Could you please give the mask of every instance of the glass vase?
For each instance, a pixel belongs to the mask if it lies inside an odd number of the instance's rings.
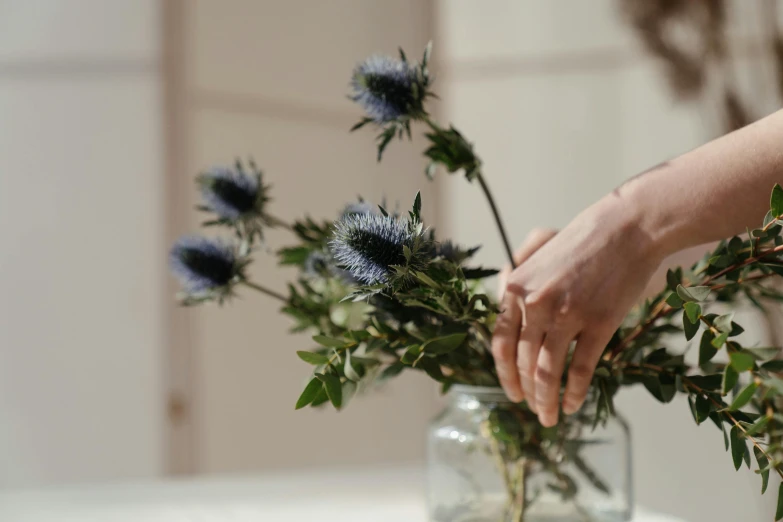
[[[580,412],[562,419],[555,428],[542,428],[535,415],[524,405],[511,403],[500,389],[456,385],[449,391],[447,408],[431,423],[428,440],[428,502],[431,522],[626,522],[632,519],[632,498],[630,440],[628,426],[620,415],[611,417],[594,426],[595,404],[590,398]]]

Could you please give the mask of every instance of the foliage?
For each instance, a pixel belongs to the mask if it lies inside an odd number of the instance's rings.
[[[340,410],[357,391],[370,388],[405,371],[424,373],[446,390],[454,384],[498,386],[498,380],[490,350],[491,333],[499,310],[494,299],[481,290],[481,280],[498,272],[470,265],[475,249],[460,248],[438,237],[421,222],[422,199],[418,194],[407,217],[391,216],[381,207],[378,214],[347,212],[336,227],[307,218],[287,225],[264,210],[264,222],[286,227],[292,234],[295,243],[276,252],[280,264],[297,267],[299,274],[284,296],[248,280],[244,272],[237,273],[235,282],[261,291],[282,302],[282,311],[294,320],[293,330],[310,333],[314,346],[296,354],[313,368],[296,405],[297,409],[329,403]],[[747,236],[727,239],[690,269],[669,269],[666,289],[640,306],[617,331],[605,351],[591,384],[590,419],[583,412],[562,420],[561,425],[596,426],[614,413],[613,398],[622,387],[641,384],[658,400],[668,404],[677,394],[686,395],[697,425],[710,419],[722,433],[736,469],[755,460],[765,492],[771,471],[783,477],[783,384],[778,347],[743,347],[736,338],[743,330],[730,313],[720,315],[710,312],[714,305],[746,300],[761,308],[766,301],[783,301],[783,295],[767,283],[783,274],[783,188],[774,186],[770,209],[760,228],[749,231]],[[498,449],[499,463],[511,491],[519,484],[524,492],[524,472],[512,477],[507,468],[513,463],[534,464],[553,476],[553,483],[565,500],[575,497],[574,480],[561,472],[558,462],[568,458],[600,492],[607,488],[580,457],[578,440],[566,438],[566,429],[542,427],[524,403],[495,410],[487,419],[486,435]],[[432,121],[423,106],[392,121],[364,118],[357,127],[373,123],[381,128],[379,156],[395,135],[410,134],[412,123],[420,122],[427,127],[429,177],[441,166],[447,172],[463,172],[469,181],[478,180],[495,214],[502,238],[506,236],[471,144],[453,127],[443,128]],[[665,347],[677,333],[698,345],[698,366],[687,366],[683,355]],[[243,244],[250,247],[261,232],[227,220],[215,223],[230,228]],[[421,64],[403,63],[429,82],[428,49]],[[532,499],[522,498],[515,521],[523,521],[525,507]],[[367,276],[369,260],[374,271],[383,277]],[[343,255],[349,242],[353,258]]]

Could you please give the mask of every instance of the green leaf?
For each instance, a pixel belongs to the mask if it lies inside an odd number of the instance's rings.
[[[321,365],[329,363],[329,358],[325,355],[308,351],[297,351],[296,353],[300,359],[310,364],[317,365]]]
[[[422,348],[425,353],[437,355],[451,352],[460,346],[464,341],[466,337],[466,333],[457,333],[449,335],[435,338],[426,341],[422,346]]]
[[[750,354],[743,351],[738,352],[734,352],[729,355],[730,359],[731,365],[737,372],[743,372],[748,371],[752,369],[754,365],[754,357]]]
[[[442,287],[439,284],[423,272],[413,272],[413,275],[423,283],[431,288],[438,289]]]
[[[722,374],[717,373],[710,375],[699,375],[689,376],[688,380],[701,389],[709,391],[717,391],[721,389],[723,378]]]
[[[713,325],[721,332],[726,333],[730,333],[732,330],[732,320],[735,313],[728,313],[718,317],[713,321]]]
[[[728,249],[731,253],[735,255],[742,249],[743,245],[743,241],[739,236],[735,236],[728,242]]]
[[[278,255],[280,258],[279,264],[283,265],[300,265],[304,263],[311,251],[311,249],[307,247],[292,247],[288,248],[284,248],[278,251]]]
[[[395,362],[387,367],[381,372],[380,377],[381,380],[385,380],[396,376],[400,373],[405,369],[405,364],[399,362]]]
[[[770,419],[766,415],[762,415],[751,425],[746,429],[747,435],[754,435],[760,432],[765,428],[768,423]]]
[[[762,263],[762,267],[764,267],[768,269],[778,275],[783,275],[783,265],[778,264],[766,263]]]
[[[767,371],[774,372],[783,372],[783,360],[773,360],[765,363],[761,365],[761,368]]]
[[[717,268],[725,268],[732,264],[735,260],[735,257],[733,255],[724,254],[716,256],[709,258],[709,264]]]
[[[678,285],[676,290],[679,296],[686,302],[697,301],[704,301],[709,296],[710,288],[706,286],[683,287],[682,285]]]
[[[739,429],[735,424],[730,431],[730,442],[733,461],[735,469],[737,470],[741,467],[745,452],[747,448]]]
[[[715,337],[713,332],[709,330],[705,330],[701,338],[699,352],[699,367],[710,361],[717,353],[719,351],[711,344]]]
[[[322,381],[328,397],[329,399],[336,409],[340,409],[342,404],[342,385],[339,377],[332,374],[317,374],[316,377]]]
[[[713,405],[709,399],[702,395],[698,395],[695,401],[696,420],[697,424],[700,424],[709,417],[710,412],[712,411]]]
[[[677,293],[673,291],[667,296],[666,303],[673,308],[677,309],[682,307],[684,302]]]
[[[666,277],[668,288],[674,292],[681,283],[681,275],[676,271],[669,269],[667,272]]]
[[[318,393],[324,387],[318,378],[312,378],[308,383],[299,398],[294,409],[298,410],[312,403]]]
[[[770,202],[770,210],[776,218],[783,216],[783,189],[780,185],[776,183],[772,191]]]
[[[723,375],[722,386],[722,395],[726,395],[730,391],[732,390],[737,383],[739,375],[735,369],[730,365],[726,365]]]
[[[346,378],[352,381],[358,381],[362,378],[355,369],[352,362],[351,355],[352,355],[350,350],[346,350],[345,355],[344,373]]]
[[[768,486],[769,478],[770,471],[768,467],[769,465],[769,461],[767,458],[759,448],[754,446],[754,452],[755,456],[758,466],[758,472],[762,477],[762,487],[761,491],[762,495],[765,493]]]
[[[758,360],[764,361],[769,360],[777,356],[780,352],[780,347],[756,347],[754,348],[746,348],[742,351],[749,353]]]
[[[749,384],[738,393],[734,400],[728,408],[729,411],[735,411],[740,409],[748,403],[752,398],[758,388],[758,384],[754,381]]]
[[[401,358],[401,362],[410,365],[414,364],[422,353],[422,345],[417,344],[408,347]]]
[[[781,483],[778,493],[777,506],[775,518],[776,522],[783,519],[783,483]],[[777,184],[776,187],[780,187]]]
[[[422,205],[421,194],[420,192],[417,192],[414,202],[413,208],[413,212],[415,217],[418,218],[420,217]]]
[[[323,346],[328,347],[341,348],[345,346],[347,342],[340,340],[336,339],[322,335],[316,335],[312,337],[315,342]]]
[[[748,469],[751,469],[751,458],[750,451],[747,444],[744,445],[743,459]]]
[[[712,340],[712,344],[716,349],[720,349],[726,342],[728,338],[728,334],[726,333],[721,333],[719,336]]]
[[[691,322],[685,313],[683,315],[683,328],[686,340],[690,340],[696,335],[699,330],[700,324]]]
[[[700,305],[694,302],[686,302],[684,305],[685,312],[687,316],[691,323],[698,324],[702,311]]]

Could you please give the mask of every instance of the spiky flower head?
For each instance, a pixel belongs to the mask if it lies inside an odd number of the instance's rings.
[[[306,257],[303,267],[303,271],[306,276],[314,278],[327,277],[332,274],[333,262],[330,255],[319,250],[314,250]]]
[[[220,166],[211,168],[197,177],[197,183],[200,187],[204,205],[201,209],[215,213],[219,219],[205,223],[209,225],[227,225],[235,227],[241,224],[244,232],[251,236],[261,237],[262,228],[273,224],[266,214],[266,204],[269,200],[268,193],[268,187],[262,184],[262,174],[251,161],[250,165],[251,171],[247,173],[239,160],[234,166]]]
[[[387,215],[371,214],[356,214],[346,216],[336,223],[334,236],[329,244],[335,260],[349,271],[354,278],[366,285],[388,284],[395,271],[394,266],[403,267],[407,266],[420,267],[429,257],[429,244],[425,239],[425,232],[420,223],[397,219]]]
[[[377,123],[382,124],[401,119],[405,116],[412,116],[422,111],[425,87],[419,82],[417,68],[408,62],[381,55],[374,55],[357,66],[354,72],[351,84],[353,92],[352,99],[361,105],[369,117]]]
[[[183,300],[187,302],[197,302],[214,298],[221,301],[232,293],[233,285],[243,278],[243,270],[247,263],[244,257],[240,254],[237,246],[227,241],[200,236],[186,236],[181,238],[175,243],[170,252],[170,266],[173,273],[181,283],[183,290]]]
[[[368,202],[363,200],[359,200],[358,202],[350,203],[345,206],[342,212],[342,217],[352,215],[373,214],[377,214],[377,207]]]

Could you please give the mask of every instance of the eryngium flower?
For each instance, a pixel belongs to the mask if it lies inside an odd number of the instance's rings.
[[[377,123],[382,124],[401,119],[405,116],[413,116],[423,111],[423,101],[426,94],[426,87],[423,83],[416,66],[404,61],[385,56],[376,55],[369,58],[355,68],[351,84],[353,91],[352,99],[361,105],[369,117]]]
[[[174,245],[170,253],[170,266],[173,273],[181,283],[186,293],[192,295],[201,295],[215,292],[219,294],[229,292],[231,283],[241,274],[241,265],[238,261],[235,247],[230,243],[221,240],[198,236],[186,236],[178,240]]]
[[[305,261],[303,268],[304,274],[309,277],[328,277],[332,271],[332,260],[329,255],[321,251],[313,251],[308,256]]]
[[[355,279],[367,285],[384,284],[388,282],[395,265],[404,266],[406,262],[404,247],[406,246],[413,252],[417,251],[416,244],[421,235],[413,230],[408,222],[377,214],[353,214],[345,217],[336,223],[334,237],[329,244],[336,262],[348,270]]]
[[[233,222],[244,216],[254,215],[262,216],[264,199],[262,192],[263,188],[257,175],[248,174],[238,169],[226,167],[215,167],[197,177],[206,206],[222,218]]]
[[[346,205],[342,213],[342,218],[350,215],[373,214],[377,213],[377,207],[368,202],[364,201],[359,201],[354,203],[350,203]]]

